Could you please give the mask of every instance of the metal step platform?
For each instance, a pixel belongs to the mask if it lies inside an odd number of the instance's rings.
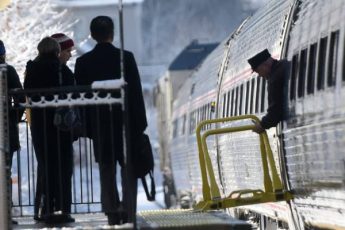
[[[252,226],[248,223],[244,221],[238,220],[228,215],[224,212],[220,211],[215,211],[201,212],[195,211],[191,209],[175,209],[173,210],[159,210],[147,211],[139,212],[137,216],[138,228],[146,230],[147,229],[162,229],[166,230],[185,229],[191,230],[193,229],[204,230],[215,229],[220,230],[224,229],[231,230],[235,229],[238,230],[246,230],[252,229]]]
[[[212,229],[223,230],[249,230],[253,227],[248,223],[234,218],[221,211],[196,212],[191,209],[176,209],[172,210],[164,210],[142,211],[137,214],[137,229],[149,230],[150,229],[161,229],[166,230],[185,229],[190,230],[194,229],[207,230]],[[32,217],[28,217],[14,218],[18,221],[18,225],[12,225],[12,229],[16,230],[27,229],[90,229],[133,229],[133,224],[128,224],[111,226],[107,225],[107,218],[101,213],[89,213],[85,214],[79,214],[71,215],[75,218],[76,222],[72,223],[56,225],[47,225],[42,222],[36,223]]]
[[[203,200],[198,203],[194,206],[194,210],[204,211],[211,210],[230,208],[246,205],[265,203],[269,202],[288,201],[294,198],[293,197],[292,193],[284,188],[276,167],[273,154],[270,145],[266,131],[259,134],[261,157],[263,170],[264,190],[256,188],[232,191],[228,196],[221,197],[220,191],[216,181],[210,156],[209,154],[206,140],[208,136],[222,134],[239,132],[253,130],[254,125],[244,125],[231,127],[210,129],[202,133],[202,129],[205,125],[244,120],[251,121],[255,123],[259,123],[260,119],[253,115],[242,115],[240,116],[228,117],[201,121],[197,126],[196,133],[199,155],[199,160],[202,179],[202,184]]]

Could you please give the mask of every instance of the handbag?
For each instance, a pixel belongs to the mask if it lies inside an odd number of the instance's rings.
[[[146,195],[148,201],[154,201],[156,192],[155,189],[155,183],[153,175],[154,169],[154,161],[152,149],[149,137],[145,134],[144,133],[140,135],[139,136],[136,141],[136,150],[134,156],[134,163],[133,161],[134,168],[134,172],[137,178],[141,179]],[[151,181],[151,191],[148,190],[148,188],[146,180],[146,175],[148,175]]]
[[[55,109],[54,118],[54,124],[59,130],[64,131],[70,131],[76,133],[77,131],[78,133],[81,128],[81,124],[79,111],[77,108],[71,107],[60,107]]]
[[[75,107],[59,107],[55,109],[55,110],[53,122],[54,124],[59,130],[64,131],[68,131],[73,133],[73,135],[77,137],[81,133],[82,127],[81,117],[80,116],[79,109]],[[62,79],[61,68],[61,64],[59,67],[59,85],[62,86],[63,84]]]

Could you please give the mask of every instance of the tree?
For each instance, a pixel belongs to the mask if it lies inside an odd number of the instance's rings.
[[[36,57],[37,55],[37,44],[42,38],[58,32],[63,32],[72,37],[73,33],[71,28],[74,23],[67,15],[67,10],[59,11],[55,10],[53,5],[50,0],[12,0],[8,6],[0,12],[0,38],[5,44],[7,52],[6,51],[7,61],[17,69],[18,73],[22,78],[27,61]]]

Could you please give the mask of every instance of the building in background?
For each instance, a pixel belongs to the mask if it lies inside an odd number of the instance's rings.
[[[158,79],[155,87],[154,94],[155,106],[157,110],[157,133],[159,137],[159,147],[158,151],[160,156],[160,166],[161,171],[164,171],[166,165],[170,165],[170,159],[165,158],[169,154],[161,154],[169,152],[168,151],[170,137],[173,133],[171,125],[172,123],[172,114],[173,102],[182,85],[198,68],[206,57],[217,47],[218,43],[199,43],[195,40],[184,48],[180,54],[175,58],[163,76]],[[165,180],[169,180],[172,178],[165,178]],[[169,172],[165,172],[165,174],[169,174]]]
[[[205,42],[217,42],[222,40],[244,19],[255,11],[265,0],[217,0],[213,1],[205,0],[123,0],[124,22],[124,40],[125,49],[131,50],[134,54],[138,63],[143,83],[144,89],[151,89],[154,83],[166,70],[175,57],[194,39]],[[116,32],[114,44],[119,45],[118,5],[118,0],[53,0],[59,9],[68,9],[70,15],[79,21],[73,25],[74,33],[74,38],[78,44],[77,49],[79,54],[83,53],[91,49],[95,43],[89,36],[89,24],[92,18],[98,15],[106,15],[112,17],[115,21]]]
[[[156,136],[157,132],[155,116],[156,112],[153,106],[152,94],[157,79],[164,75],[174,59],[189,44],[194,40],[198,40],[202,43],[213,43],[221,41],[243,21],[247,17],[255,11],[265,0],[215,0],[211,1],[207,0],[123,0],[124,28],[124,44],[125,48],[133,52],[137,61],[141,77],[146,104],[149,122],[148,132],[153,140],[157,140]],[[77,56],[92,49],[95,43],[89,36],[89,24],[92,18],[99,15],[106,15],[112,17],[115,21],[115,35],[114,44],[119,46],[118,0],[54,0],[54,2],[60,10],[66,9],[69,11],[69,15],[78,21],[73,25],[74,35],[77,45]]]

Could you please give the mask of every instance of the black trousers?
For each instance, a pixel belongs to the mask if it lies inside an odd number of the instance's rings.
[[[122,198],[122,202],[120,201],[119,192],[117,185],[116,176],[116,168],[117,162],[113,161],[108,163],[99,162],[100,179],[101,187],[101,198],[102,210],[107,214],[117,213],[121,211],[128,212],[129,222],[132,222],[136,214],[137,196],[137,179],[130,175],[126,174],[126,168],[120,163],[121,171],[121,176],[122,192],[123,196]]]
[[[71,182],[73,171],[73,151],[72,140],[69,134],[62,133],[51,127],[47,128],[50,132],[40,128],[43,126],[35,126],[34,122],[31,126],[31,133],[37,161],[37,178],[34,211],[37,216],[41,207],[41,211],[42,217],[52,215],[56,211],[61,211],[66,214],[71,213],[71,205],[72,199]]]

